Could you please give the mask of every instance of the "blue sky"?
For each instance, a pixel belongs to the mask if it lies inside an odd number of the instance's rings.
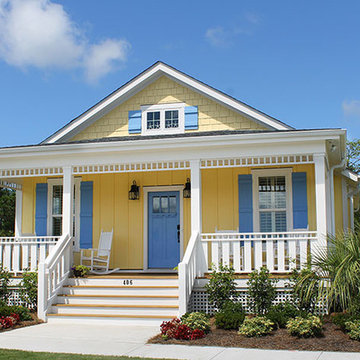
[[[297,128],[343,127],[348,129],[348,138],[360,138],[360,0],[334,1],[243,0],[231,1],[190,1],[172,2],[168,1],[68,0],[0,0],[0,146],[38,143],[111,92],[158,60],[163,61],[208,84],[223,91],[268,114]]]

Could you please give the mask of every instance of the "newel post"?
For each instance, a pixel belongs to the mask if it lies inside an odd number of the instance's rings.
[[[38,266],[38,299],[37,312],[38,316],[41,320],[46,321],[47,306],[48,296],[48,274],[46,270],[46,266],[45,262],[41,262]]]

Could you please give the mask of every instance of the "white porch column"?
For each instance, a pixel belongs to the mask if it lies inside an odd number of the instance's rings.
[[[191,232],[197,232],[201,233],[202,225],[202,220],[201,197],[201,179],[200,160],[190,160],[191,182]]]
[[[63,203],[62,234],[68,234],[72,235],[73,231],[73,198],[74,184],[74,180],[72,172],[72,167],[63,167]]]
[[[348,231],[349,226],[348,225],[348,199],[348,190],[346,181],[343,175],[342,178],[342,197],[343,215],[343,230],[344,232]]]
[[[350,229],[353,230],[354,230],[354,197],[352,193],[349,199],[350,199]]]
[[[21,236],[22,232],[22,191],[20,190],[16,190],[16,194],[15,213],[15,235],[16,237]]]
[[[316,220],[318,237],[316,242],[312,243],[311,252],[317,247],[326,247],[327,243],[327,221],[328,217],[327,210],[326,177],[326,171],[325,154],[314,154],[315,172],[315,184],[316,206]]]

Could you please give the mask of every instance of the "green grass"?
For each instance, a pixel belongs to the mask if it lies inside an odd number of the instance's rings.
[[[141,359],[154,360],[156,359],[148,358],[131,357],[123,356],[110,356],[88,355],[69,354],[61,353],[35,352],[15,350],[0,349],[0,360],[19,360],[17,359],[26,360],[63,360],[67,359],[76,360],[83,360],[87,359],[92,360],[139,360]]]

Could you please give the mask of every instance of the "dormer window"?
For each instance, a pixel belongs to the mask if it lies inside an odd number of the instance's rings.
[[[156,135],[163,134],[184,133],[184,113],[185,103],[176,103],[174,104],[164,104],[141,106],[142,116],[142,135]]]

